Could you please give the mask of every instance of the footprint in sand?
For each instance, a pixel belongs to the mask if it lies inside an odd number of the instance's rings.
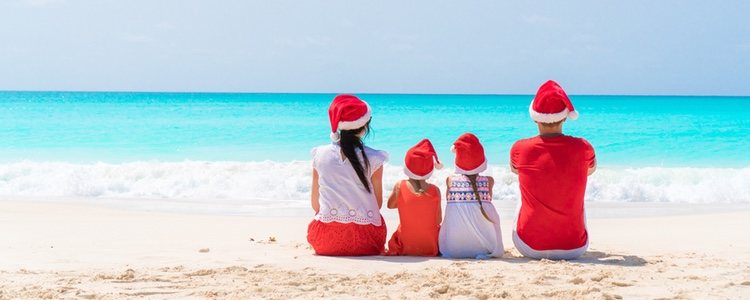
[[[164,272],[180,272],[184,271],[185,267],[181,265],[177,265],[179,266],[159,268],[159,271]]]
[[[685,278],[692,280],[704,281],[708,280],[704,277],[694,275],[685,277]]]
[[[569,281],[569,282],[574,284],[576,285],[581,284],[585,282],[585,280],[579,277],[576,277]]]
[[[598,274],[591,277],[590,280],[596,282],[601,282],[603,279],[608,278],[612,275],[611,274],[610,272],[599,272]]]
[[[604,299],[609,300],[613,300],[618,299],[616,300],[623,299],[623,297],[619,295],[613,294],[605,294],[607,293],[603,294],[604,298]]]
[[[613,283],[612,281],[612,285],[620,287],[626,287],[631,286],[634,284],[623,282],[614,281]]]
[[[183,274],[188,277],[197,276],[204,276],[211,275],[217,273],[213,270],[207,269],[202,269],[192,272]]]

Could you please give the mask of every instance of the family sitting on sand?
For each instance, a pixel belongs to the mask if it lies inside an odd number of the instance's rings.
[[[469,133],[461,135],[453,144],[452,150],[455,154],[455,174],[446,178],[446,217],[442,218],[441,193],[438,187],[425,181],[441,165],[431,142],[425,139],[409,149],[404,160],[404,172],[408,178],[396,183],[387,202],[387,208],[398,209],[400,224],[385,248],[387,231],[385,221],[379,212],[383,201],[382,179],[383,165],[388,160],[388,153],[365,146],[361,139],[370,131],[371,109],[367,103],[351,95],[340,95],[335,97],[329,109],[333,143],[313,148],[312,207],[316,214],[308,229],[307,239],[317,255],[343,256],[382,255],[441,256],[453,258],[478,258],[501,257],[504,253],[499,216],[492,202],[493,177],[479,175],[488,168],[483,147],[476,135]],[[521,196],[512,233],[513,243],[522,255],[537,259],[576,259],[584,253],[588,246],[584,201],[587,176],[595,172],[596,162],[593,148],[585,139],[564,135],[561,127],[566,119],[576,119],[578,115],[564,90],[554,81],[547,81],[539,89],[530,106],[529,111],[539,130],[539,135],[517,141],[510,150],[510,170],[518,175]]]

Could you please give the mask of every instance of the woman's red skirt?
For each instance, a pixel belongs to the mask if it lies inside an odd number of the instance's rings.
[[[317,255],[332,256],[357,256],[380,255],[384,253],[384,248],[387,232],[385,221],[381,215],[381,226],[377,226],[370,224],[366,225],[362,225],[354,223],[341,223],[335,222],[325,223],[314,219],[308,226],[308,230],[307,239]]]

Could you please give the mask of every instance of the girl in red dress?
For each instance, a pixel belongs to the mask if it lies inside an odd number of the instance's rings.
[[[425,139],[407,151],[405,159],[404,173],[410,178],[396,183],[388,201],[388,208],[398,208],[400,224],[388,243],[388,255],[431,256],[439,256],[438,238],[442,216],[440,191],[437,186],[427,183],[426,179],[430,177],[435,167],[441,168],[440,164],[434,149],[429,140]]]

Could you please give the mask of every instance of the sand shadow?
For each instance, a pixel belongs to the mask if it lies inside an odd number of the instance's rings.
[[[647,265],[648,261],[638,256],[632,255],[626,255],[602,252],[600,251],[588,251],[577,259],[571,260],[549,260],[553,262],[558,261],[565,261],[571,263],[589,264],[608,265],[630,267],[635,267]],[[541,261],[539,260],[521,256],[515,256],[512,254],[506,252],[506,256],[505,256],[499,260],[511,263],[528,263],[534,261]]]
[[[504,262],[517,264],[530,263],[538,260],[521,256],[516,256],[507,250],[504,257],[498,258],[493,258],[481,260],[466,258],[429,257],[411,256],[343,256],[338,258],[344,259],[359,260],[377,262],[400,263],[419,263],[434,260],[457,262],[465,262],[488,261]],[[574,260],[559,260],[571,263],[589,264],[608,265],[630,267],[635,267],[647,265],[648,261],[638,256],[607,253],[599,251],[588,251],[579,258]]]
[[[586,263],[592,264],[611,265],[631,267],[643,266],[649,263],[648,261],[638,256],[632,255],[628,255],[608,253],[603,252],[599,251],[587,251],[585,254],[576,260],[572,260],[571,262]]]
[[[402,263],[419,263],[431,260],[442,259],[444,258],[440,257],[433,257],[411,256],[387,256],[380,255],[376,256],[343,256],[338,258],[355,260],[359,260],[377,262]]]

